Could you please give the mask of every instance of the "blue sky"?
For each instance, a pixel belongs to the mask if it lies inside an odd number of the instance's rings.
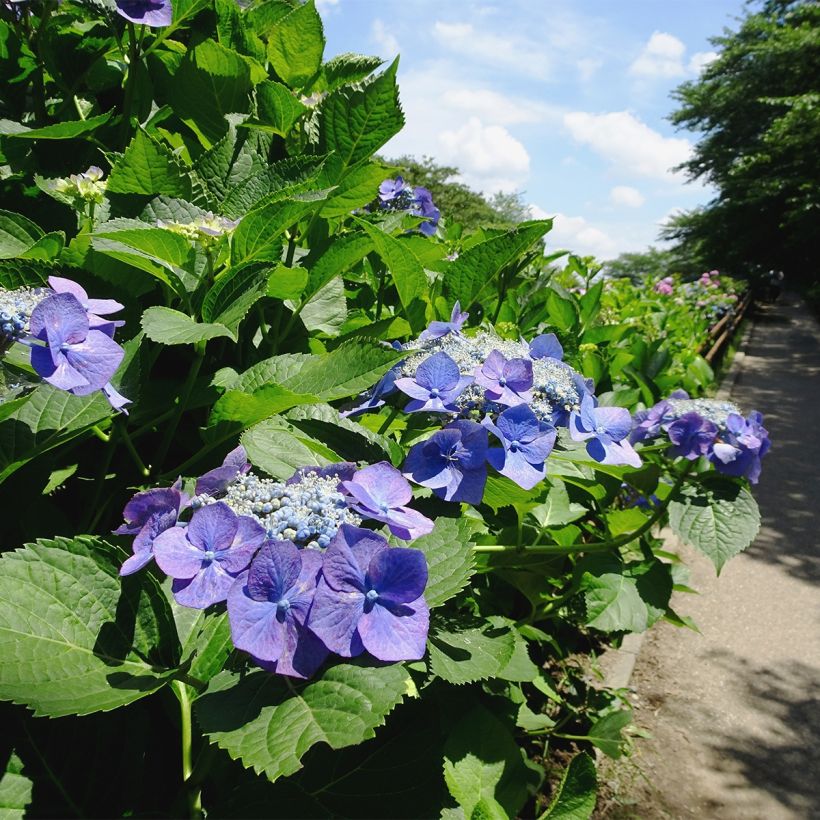
[[[385,147],[385,156],[426,154],[461,169],[464,182],[484,192],[522,190],[535,216],[557,216],[548,244],[607,259],[623,251],[640,250],[655,242],[660,223],[677,209],[687,209],[709,200],[712,192],[698,184],[690,184],[669,169],[689,156],[695,135],[676,131],[665,119],[674,106],[668,93],[683,80],[693,78],[714,53],[708,39],[735,25],[744,5],[740,0],[326,0],[317,0],[328,41],[327,56],[348,51],[379,55],[389,59],[400,53],[399,85],[408,125]]]

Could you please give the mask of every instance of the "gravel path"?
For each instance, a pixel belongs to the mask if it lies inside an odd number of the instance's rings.
[[[732,397],[743,409],[760,409],[773,442],[756,493],[764,522],[759,536],[749,550],[729,561],[718,581],[708,560],[691,555],[692,583],[701,595],[676,595],[673,608],[694,618],[702,635],[663,624],[648,633],[632,676],[636,724],[652,733],[652,739],[638,741],[631,763],[614,768],[620,798],[628,802],[608,816],[651,818],[717,818],[724,820],[784,820],[820,817],[820,423],[820,327],[795,296],[786,295],[780,303],[760,309]]]

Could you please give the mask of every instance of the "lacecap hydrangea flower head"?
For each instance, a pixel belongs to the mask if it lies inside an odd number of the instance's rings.
[[[118,534],[134,535],[133,555],[122,564],[121,575],[131,574],[155,559],[158,567],[173,579],[172,591],[178,604],[202,610],[225,601],[234,645],[245,652],[263,669],[304,679],[314,674],[331,652],[346,658],[367,653],[379,661],[420,659],[424,651],[430,618],[423,594],[427,581],[427,562],[421,550],[390,546],[382,534],[357,526],[365,518],[386,524],[396,537],[409,540],[432,531],[432,522],[408,506],[412,496],[409,484],[395,468],[385,462],[360,468],[348,463],[298,470],[286,483],[255,477],[241,446],[227,455],[222,465],[199,477],[191,499],[177,486],[139,492],[128,502]]]

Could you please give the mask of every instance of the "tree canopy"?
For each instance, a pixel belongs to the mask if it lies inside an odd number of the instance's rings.
[[[718,195],[707,205],[674,218],[664,233],[664,238],[676,240],[686,256],[700,259],[704,265],[739,275],[759,273],[771,269],[785,270],[791,279],[809,280],[817,276],[812,253],[820,204],[820,4],[806,0],[767,0],[756,13],[748,13],[737,28],[711,40],[720,54],[696,80],[682,84],[672,95],[681,105],[671,118],[674,123],[702,134],[691,158],[682,167],[694,178],[715,186]]]

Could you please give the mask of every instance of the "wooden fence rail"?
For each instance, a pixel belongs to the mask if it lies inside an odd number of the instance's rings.
[[[733,337],[744,317],[752,302],[752,294],[750,289],[742,300],[737,310],[733,313],[728,313],[717,322],[709,331],[709,338],[704,344],[699,351],[706,361],[711,364],[716,359]]]

